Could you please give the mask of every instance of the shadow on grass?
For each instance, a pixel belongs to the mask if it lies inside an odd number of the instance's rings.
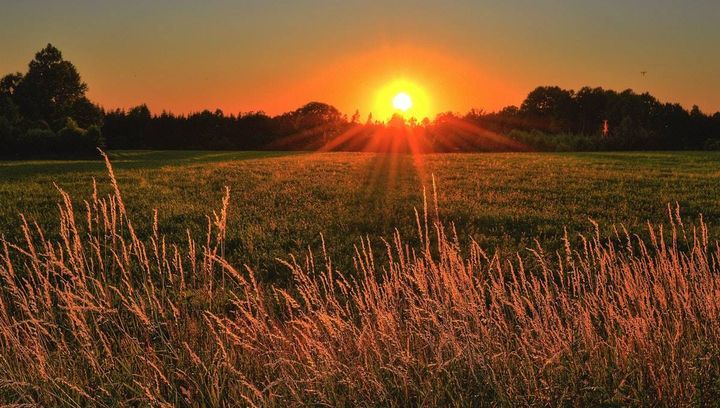
[[[266,151],[112,151],[108,154],[116,170],[133,169],[149,169],[170,166],[182,166],[207,163],[264,159],[295,155],[307,154],[306,152]],[[13,161],[0,161],[0,179],[19,178],[31,176],[75,172],[105,172],[105,166],[99,155],[97,160],[84,159],[74,160],[35,160]]]

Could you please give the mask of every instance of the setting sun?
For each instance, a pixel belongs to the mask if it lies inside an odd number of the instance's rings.
[[[403,112],[407,112],[413,105],[411,97],[405,92],[400,92],[394,97],[392,102],[394,107],[399,110]]]
[[[414,118],[418,120],[433,116],[433,113],[429,95],[425,88],[412,81],[403,78],[393,80],[380,88],[376,93],[372,111],[376,119],[384,121],[388,120],[395,114],[400,114],[407,118]]]

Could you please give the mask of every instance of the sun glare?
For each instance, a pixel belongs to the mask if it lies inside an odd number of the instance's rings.
[[[414,118],[420,121],[426,117],[432,116],[430,99],[425,89],[414,82],[404,79],[396,79],[379,88],[376,94],[372,112],[375,118],[379,120],[386,121],[390,119],[394,114],[399,114],[408,119]]]
[[[404,92],[400,92],[394,97],[392,102],[394,107],[395,108],[403,112],[407,112],[412,106],[412,99],[408,94]]]

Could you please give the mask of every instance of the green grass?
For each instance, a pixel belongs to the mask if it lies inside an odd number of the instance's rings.
[[[551,249],[558,246],[565,226],[571,234],[591,232],[590,218],[605,226],[621,223],[638,232],[647,220],[661,221],[666,218],[668,203],[679,203],[684,215],[695,217],[702,212],[714,236],[720,219],[720,165],[720,154],[695,152],[546,154],[531,153],[430,155],[417,157],[354,153],[211,152],[122,152],[110,154],[130,214],[143,226],[151,225],[152,211],[158,209],[160,226],[174,241],[182,241],[189,227],[197,237],[206,229],[208,212],[220,206],[224,186],[231,187],[231,200],[228,233],[228,258],[237,264],[246,263],[256,269],[261,277],[274,281],[287,270],[277,261],[319,246],[321,233],[330,244],[329,250],[334,259],[350,261],[352,248],[362,237],[389,237],[396,227],[410,241],[416,236],[414,208],[422,208],[422,185],[432,188],[431,174],[436,176],[442,219],[454,222],[464,237],[472,237],[484,247],[514,250],[532,246],[535,238]],[[83,208],[82,199],[92,195],[92,178],[96,177],[101,194],[110,192],[106,171],[101,161],[0,161],[0,233],[17,238],[20,212],[52,231],[56,229],[59,195],[53,183],[70,193],[79,214]]]
[[[718,155],[702,153],[382,155],[365,154],[162,152],[114,152],[115,184],[101,162],[0,162],[0,216],[3,238],[0,244],[0,405],[66,406],[709,406],[720,398],[720,255],[717,195]],[[433,187],[431,174],[437,177],[440,223],[433,208],[423,209],[423,186]],[[42,225],[26,243],[17,216],[20,211]],[[640,236],[606,240],[620,221]],[[687,217],[667,216],[667,202],[682,205]],[[542,246],[517,258],[512,251],[533,245],[536,238]],[[97,178],[100,196],[92,196],[92,177]],[[205,237],[206,214],[210,214],[214,225]],[[588,218],[598,220],[602,232],[598,236]],[[159,215],[159,229],[152,227],[155,207]],[[319,249],[321,232],[329,251]],[[224,185],[232,189],[232,201],[224,194]],[[572,242],[562,243],[565,227]],[[53,182],[70,194],[54,191]],[[488,257],[494,246],[503,253]],[[705,222],[692,219],[704,212]],[[455,221],[456,233],[445,221]]]

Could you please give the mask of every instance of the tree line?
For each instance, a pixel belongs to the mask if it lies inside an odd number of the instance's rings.
[[[688,111],[679,104],[664,103],[647,93],[637,94],[631,90],[619,91],[585,87],[577,91],[551,86],[539,87],[529,93],[520,106],[510,106],[496,112],[471,111],[464,115],[448,112],[421,121],[396,115],[387,123],[372,120],[372,115],[362,122],[358,111],[349,118],[333,106],[319,102],[311,102],[293,111],[274,116],[259,111],[227,115],[219,110],[180,115],[165,112],[154,115],[145,104],[129,109],[103,110],[86,97],[87,87],[74,65],[64,59],[57,48],[49,44],[30,62],[26,74],[13,73],[0,78],[0,157],[54,156],[59,157],[95,155],[96,147],[112,149],[307,150],[414,151],[422,152],[528,150],[570,151],[617,150],[720,150],[720,113],[704,114],[696,105]]]
[[[471,112],[464,118],[486,128],[532,144],[537,148],[554,148],[563,150],[720,150],[720,111],[711,116],[701,112],[697,105],[688,111],[679,104],[664,103],[648,93],[637,94],[631,90],[618,92],[601,88],[584,87],[577,91],[562,89],[556,86],[537,87],[531,92],[519,107],[512,106],[495,113],[484,114]]]

